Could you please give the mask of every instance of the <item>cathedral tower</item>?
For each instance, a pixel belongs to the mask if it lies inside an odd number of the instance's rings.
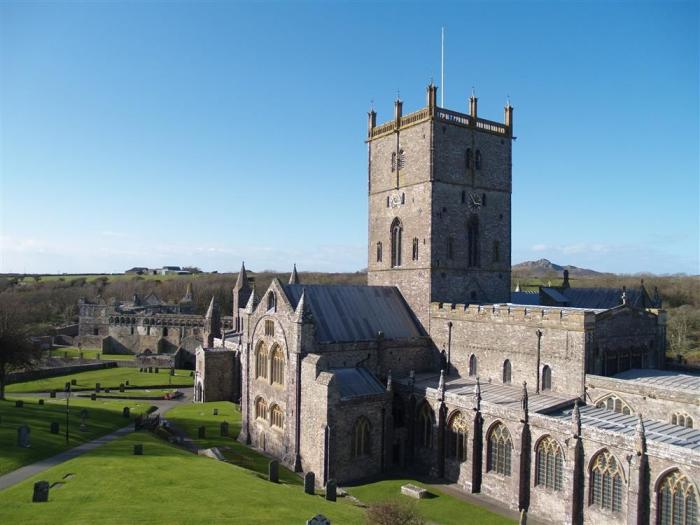
[[[439,108],[436,103],[437,88],[431,84],[427,89],[427,106],[416,112],[403,116],[402,102],[396,99],[392,121],[376,126],[376,112],[370,111],[368,124],[369,220],[369,246],[368,281],[370,285],[396,285],[425,327],[429,331],[429,306],[431,301],[469,303],[510,302],[511,216],[513,109],[508,103],[505,108],[505,124],[478,118],[476,96],[469,97],[469,114]]]

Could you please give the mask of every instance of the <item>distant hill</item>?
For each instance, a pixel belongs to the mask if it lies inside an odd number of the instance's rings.
[[[540,259],[536,261],[526,261],[512,266],[513,272],[520,272],[529,276],[538,277],[550,276],[554,274],[561,276],[564,270],[568,270],[570,277],[574,278],[579,277],[592,277],[605,275],[605,273],[589,269],[581,268],[570,265],[559,265],[552,262],[547,259]]]

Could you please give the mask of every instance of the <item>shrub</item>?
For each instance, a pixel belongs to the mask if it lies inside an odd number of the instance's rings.
[[[426,523],[416,505],[408,502],[400,502],[390,501],[375,504],[369,507],[366,514],[366,521],[368,525],[423,525]]]

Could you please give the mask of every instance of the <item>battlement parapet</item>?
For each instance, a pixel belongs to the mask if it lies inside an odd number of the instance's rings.
[[[432,302],[430,309],[431,318],[453,321],[488,322],[498,321],[509,323],[523,323],[535,325],[556,325],[571,329],[581,330],[591,326],[595,323],[595,312],[587,310],[544,306],[529,306],[505,304],[482,304],[478,305],[470,304]]]

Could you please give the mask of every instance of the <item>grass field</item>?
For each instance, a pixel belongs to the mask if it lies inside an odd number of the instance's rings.
[[[360,524],[364,522],[364,512],[345,497],[332,504],[319,496],[305,495],[300,487],[287,484],[274,484],[262,479],[254,473],[238,467],[195,455],[161,441],[147,433],[138,431],[82,456],[52,468],[41,474],[0,492],[0,523],[65,524],[98,524],[105,525],[130,523],[151,524],[194,524],[224,523],[261,524],[266,523],[299,524],[319,513],[325,514],[334,524]],[[65,483],[51,490],[48,504],[31,504],[33,482],[39,480]],[[135,443],[144,444],[144,456],[133,456],[132,450]]]
[[[136,356],[133,354],[102,354],[101,350],[96,348],[83,348],[82,350],[76,347],[60,347],[46,352],[49,357],[75,359],[79,359],[82,352],[84,359],[95,359],[121,361],[134,361]]]
[[[123,406],[130,406],[132,416],[145,412],[150,406],[149,401],[128,401],[100,400],[94,401],[72,398],[70,402],[70,438],[68,446],[65,441],[65,401],[58,399],[45,399],[45,405],[39,406],[38,398],[22,398],[25,407],[16,408],[14,400],[0,401],[0,474],[6,473],[22,466],[51,456],[66,449],[71,448],[128,425],[130,421],[122,416]],[[17,428],[25,423],[31,430],[31,448],[17,448]],[[88,431],[82,433],[79,429],[79,414],[82,408],[87,408],[89,414],[86,420]],[[50,424],[53,420],[60,424],[59,434],[50,434]]]
[[[93,390],[96,383],[100,383],[101,388],[117,388],[128,380],[131,387],[190,387],[194,384],[189,370],[176,370],[171,383],[169,383],[169,369],[161,369],[159,373],[141,373],[138,368],[125,367],[121,368],[116,367],[107,369],[90,371],[8,385],[5,392],[10,393],[45,392],[52,390],[63,390],[66,383],[73,379],[77,379],[77,385],[73,386],[74,390]]]
[[[108,393],[102,391],[98,396],[98,398],[132,398],[151,399],[156,400],[163,399],[166,394],[175,392],[175,389],[132,389],[121,392],[118,390],[112,390]],[[87,392],[79,394],[79,398],[83,396],[87,397],[91,396]]]

